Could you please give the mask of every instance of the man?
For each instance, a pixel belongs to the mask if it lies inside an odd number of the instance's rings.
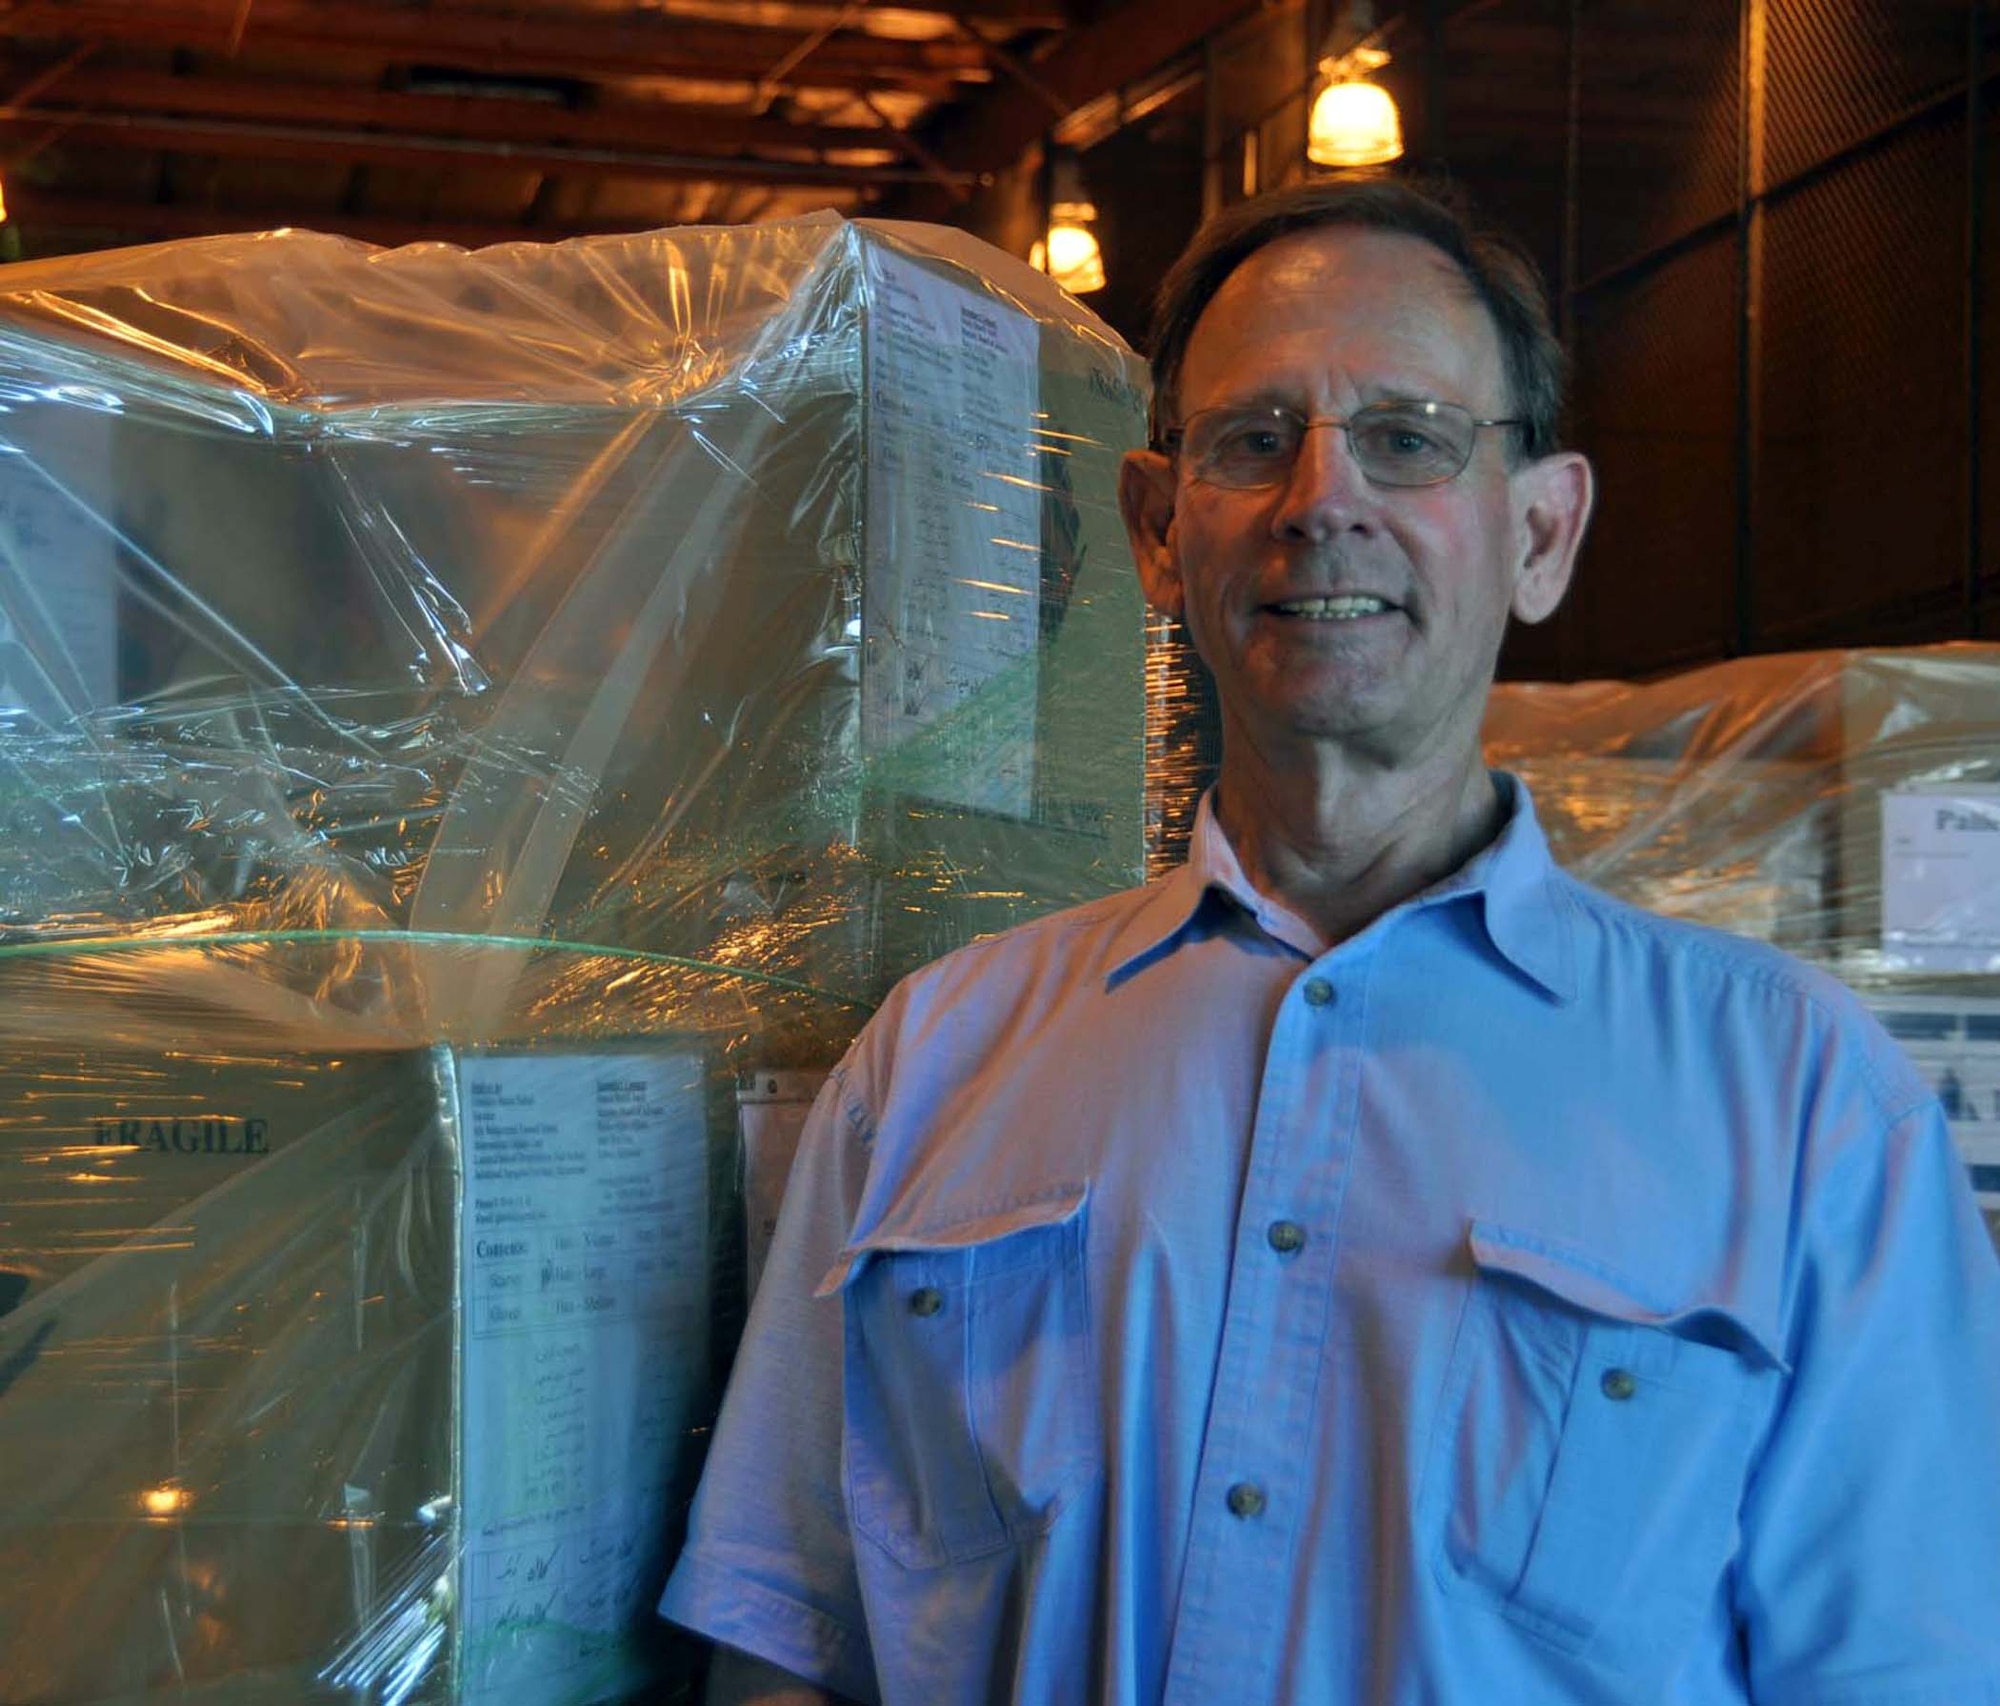
[[[849,1054],[815,1109],[666,1612],[725,1643],[714,1698],[971,1706],[978,1702],[1424,1706],[1964,1706],[2000,1695],[2000,1278],[1933,1097],[1838,985],[1761,947],[1636,913],[1556,871],[1521,786],[1482,767],[1480,717],[1507,618],[1543,619],[1563,596],[1592,499],[1587,463],[1555,447],[1561,361],[1531,269],[1408,187],[1317,184],[1238,207],[1204,232],[1164,286],[1154,353],[1158,446],[1127,459],[1120,496],[1148,597],[1185,622],[1217,682],[1226,741],[1221,776],[1176,876],[964,949],[903,983]]]

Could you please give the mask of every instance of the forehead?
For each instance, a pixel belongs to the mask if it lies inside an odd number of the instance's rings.
[[[1374,394],[1417,394],[1466,403],[1483,411],[1502,403],[1502,363],[1497,332],[1470,284],[1450,257],[1421,239],[1398,233],[1330,226],[1291,234],[1256,251],[1225,280],[1196,323],[1183,360],[1179,389],[1183,414],[1210,401],[1254,393],[1281,392],[1329,403],[1328,391],[1366,400]]]

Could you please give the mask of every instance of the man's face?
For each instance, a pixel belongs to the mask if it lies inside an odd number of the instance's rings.
[[[1482,429],[1468,467],[1451,482],[1424,488],[1378,488],[1361,475],[1340,428],[1310,430],[1289,478],[1269,489],[1235,490],[1204,482],[1181,460],[1142,452],[1129,459],[1121,494],[1147,594],[1155,606],[1183,619],[1218,684],[1226,726],[1268,750],[1270,741],[1334,742],[1378,763],[1403,765],[1473,744],[1509,612],[1537,621],[1560,600],[1589,501],[1589,473],[1578,457],[1557,457],[1512,470],[1507,431]],[[1511,414],[1496,329],[1450,260],[1425,242],[1398,234],[1334,227],[1294,234],[1258,250],[1230,276],[1200,317],[1184,357],[1174,424],[1215,405],[1283,406],[1309,418],[1346,417],[1370,403],[1410,399],[1459,403],[1483,420]]]

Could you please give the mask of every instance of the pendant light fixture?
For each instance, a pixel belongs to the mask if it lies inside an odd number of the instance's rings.
[[[1056,154],[1050,168],[1049,220],[1046,237],[1032,246],[1030,262],[1073,294],[1080,295],[1103,289],[1107,281],[1099,242],[1093,229],[1097,211],[1084,188],[1080,167],[1073,155]]]
[[[1376,43],[1372,4],[1367,0],[1357,0],[1342,11],[1328,39],[1328,54],[1320,60],[1319,70],[1326,79],[1313,102],[1308,124],[1307,159],[1318,165],[1352,168],[1383,165],[1400,158],[1404,151],[1400,115],[1391,94],[1368,78],[1390,62],[1390,54]],[[1354,45],[1335,53],[1334,43],[1341,38]]]

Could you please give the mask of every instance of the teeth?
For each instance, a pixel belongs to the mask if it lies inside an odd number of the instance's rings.
[[[1281,613],[1315,619],[1348,620],[1386,612],[1390,607],[1386,601],[1371,596],[1351,595],[1338,597],[1303,599],[1279,603],[1276,607]]]

